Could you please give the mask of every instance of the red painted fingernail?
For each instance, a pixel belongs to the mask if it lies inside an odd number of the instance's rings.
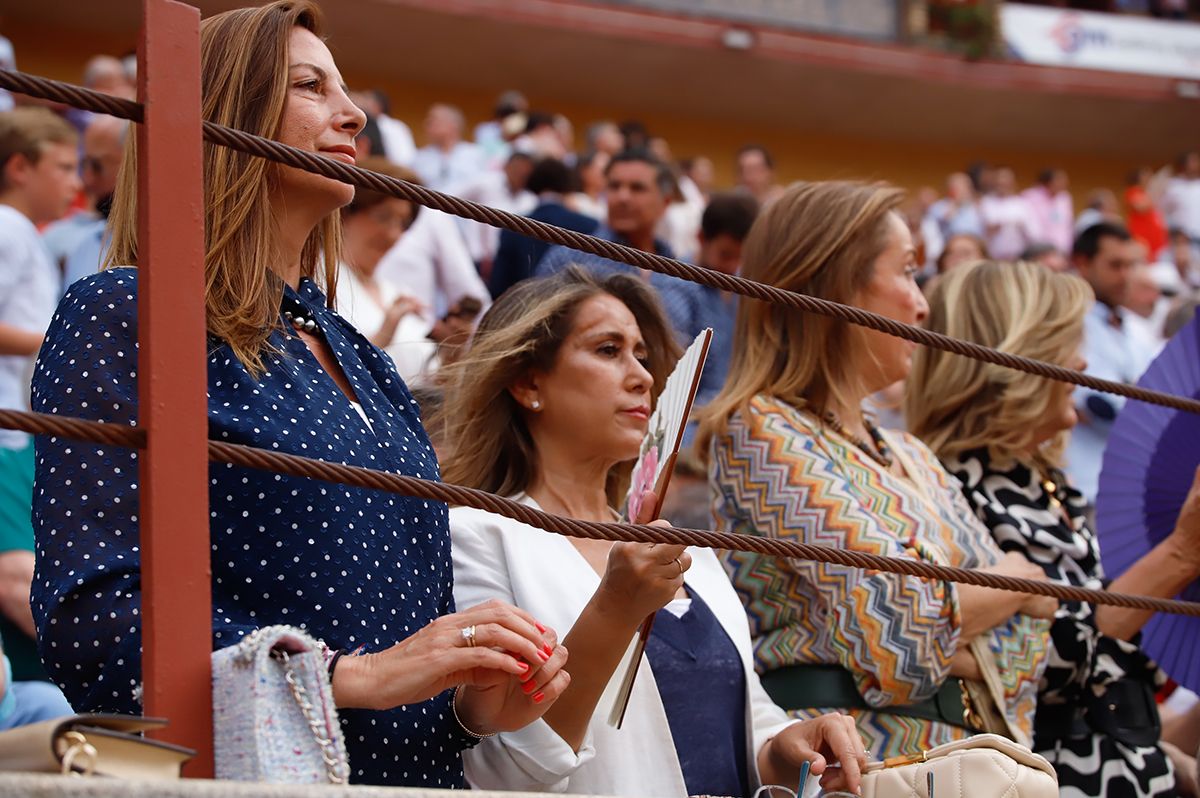
[[[539,622],[535,621],[535,625],[539,632],[543,633],[547,632],[547,628]]]
[[[534,703],[541,703],[545,697],[543,692],[539,692],[533,695],[533,699]]]
[[[544,652],[548,655],[553,655],[553,649],[550,644],[546,643],[543,648]]]
[[[539,651],[538,656],[543,660],[541,661],[546,661],[550,658],[550,654],[549,654],[544,651]]]
[[[522,690],[527,694],[529,694],[535,689],[536,685],[532,680],[522,684]]]
[[[529,665],[522,661],[518,661],[518,665],[521,671],[525,672],[529,670]]]

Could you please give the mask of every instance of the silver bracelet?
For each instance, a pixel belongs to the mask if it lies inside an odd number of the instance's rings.
[[[455,687],[452,697],[451,704],[452,712],[456,721],[463,732],[474,739],[481,740],[494,736],[497,733],[480,734],[467,727],[462,721],[458,714],[456,705],[459,692],[463,686],[461,684]]]

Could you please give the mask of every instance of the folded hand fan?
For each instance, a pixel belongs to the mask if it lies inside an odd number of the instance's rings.
[[[1096,524],[1103,566],[1109,579],[1119,576],[1172,532],[1200,461],[1200,415],[1137,401],[1127,402],[1113,425],[1104,454],[1098,494]],[[1142,646],[1175,681],[1200,693],[1200,618],[1157,613],[1143,629]],[[1200,316],[1181,329],[1167,344],[1139,381],[1139,386],[1189,398],[1200,398]],[[1187,587],[1179,598],[1200,602],[1200,580]]]
[[[621,521],[632,523],[642,511],[642,497],[648,491],[655,491],[658,501],[652,517],[657,518],[668,486],[712,337],[712,328],[705,328],[694,340],[677,363],[659,396],[635,465]],[[610,725],[620,728],[654,618],[651,614],[640,627],[638,642],[624,674],[609,719]]]

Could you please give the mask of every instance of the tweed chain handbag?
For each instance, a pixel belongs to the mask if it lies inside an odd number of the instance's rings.
[[[318,643],[304,631],[292,626],[280,625],[261,628],[243,638],[239,643],[213,653],[214,750],[217,778],[242,781],[346,784],[349,773],[348,758],[327,672]]]

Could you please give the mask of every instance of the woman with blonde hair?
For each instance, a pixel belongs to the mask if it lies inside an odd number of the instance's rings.
[[[1171,598],[1200,575],[1200,491],[1194,486],[1173,534],[1115,581],[1105,579],[1083,495],[1069,484],[1062,470],[1063,447],[1076,419],[1071,385],[932,350],[917,352],[904,404],[911,431],[925,440],[959,481],[969,505],[1002,549],[1029,557],[1053,582]],[[1039,689],[1039,705],[1034,727],[1036,750],[1055,764],[1063,796],[1166,796],[1178,794],[1170,760],[1194,772],[1195,765],[1161,743],[1155,693],[1166,677],[1135,642],[1150,613],[1077,602],[1063,602],[1051,628],[1052,655]],[[1093,300],[1089,286],[1079,277],[1057,273],[1036,264],[986,261],[962,267],[944,277],[930,295],[929,329],[1015,354],[1081,370],[1084,317]]]
[[[497,602],[455,613],[446,506],[434,502],[215,464],[209,469],[213,648],[227,647],[263,625],[293,624],[323,640],[349,756],[351,781],[435,787],[462,785],[461,751],[488,733],[522,727],[541,715],[566,685],[565,652],[551,631],[525,612]],[[345,183],[204,144],[208,424],[215,439],[432,479],[439,471],[411,396],[386,355],[331,309],[341,240],[338,212],[355,194]],[[42,659],[77,711],[135,713],[140,709],[141,657],[137,452],[44,437],[38,439],[34,518],[39,550],[32,599]],[[280,1],[212,16],[201,24],[202,111],[207,119],[352,164],[364,116],[350,101],[321,33],[319,10],[306,0]],[[138,421],[137,309],[139,268],[171,269],[171,263],[146,264],[136,249],[136,158],[128,151],[112,214],[113,242],[106,270],[76,283],[60,303],[36,368],[32,400],[35,410],[128,425]],[[530,701],[526,686],[534,685],[544,701]]]
[[[743,300],[737,321],[735,355],[723,392],[706,408],[699,445],[708,447],[715,519],[723,531],[767,536],[1028,577],[1041,571],[1020,556],[1005,557],[966,505],[955,484],[924,445],[906,433],[881,430],[861,410],[865,397],[907,376],[914,346],[906,341],[775,304]],[[1046,623],[1055,603],[1038,597],[741,552],[729,552],[724,563],[749,613],[763,684],[782,706],[802,716],[830,709],[849,711],[875,757],[910,755],[984,728],[1029,742],[1037,681],[1044,663]],[[928,308],[915,282],[916,256],[909,231],[898,211],[903,194],[881,183],[795,183],[758,218],[745,243],[742,275],[751,280],[856,306],[912,325],[923,320]]]
[[[713,551],[668,545],[641,545],[561,537],[488,512],[459,507],[451,510],[456,598],[465,604],[491,599],[515,604],[565,631],[572,654],[571,684],[540,722],[484,742],[466,756],[468,780],[479,788],[635,796],[748,795],[761,783],[795,784],[800,763],[809,760],[827,788],[856,787],[862,745],[846,717],[830,716],[805,722],[791,722],[765,695],[755,674],[745,615]],[[467,354],[447,380],[445,476],[451,481],[511,497],[523,504],[581,520],[615,521],[655,400],[678,354],[673,334],[651,289],[639,278],[619,274],[600,279],[574,268],[546,280],[526,281],[507,291],[483,317]],[[608,726],[620,664],[630,656],[630,642],[646,615],[657,615],[621,729]]]

